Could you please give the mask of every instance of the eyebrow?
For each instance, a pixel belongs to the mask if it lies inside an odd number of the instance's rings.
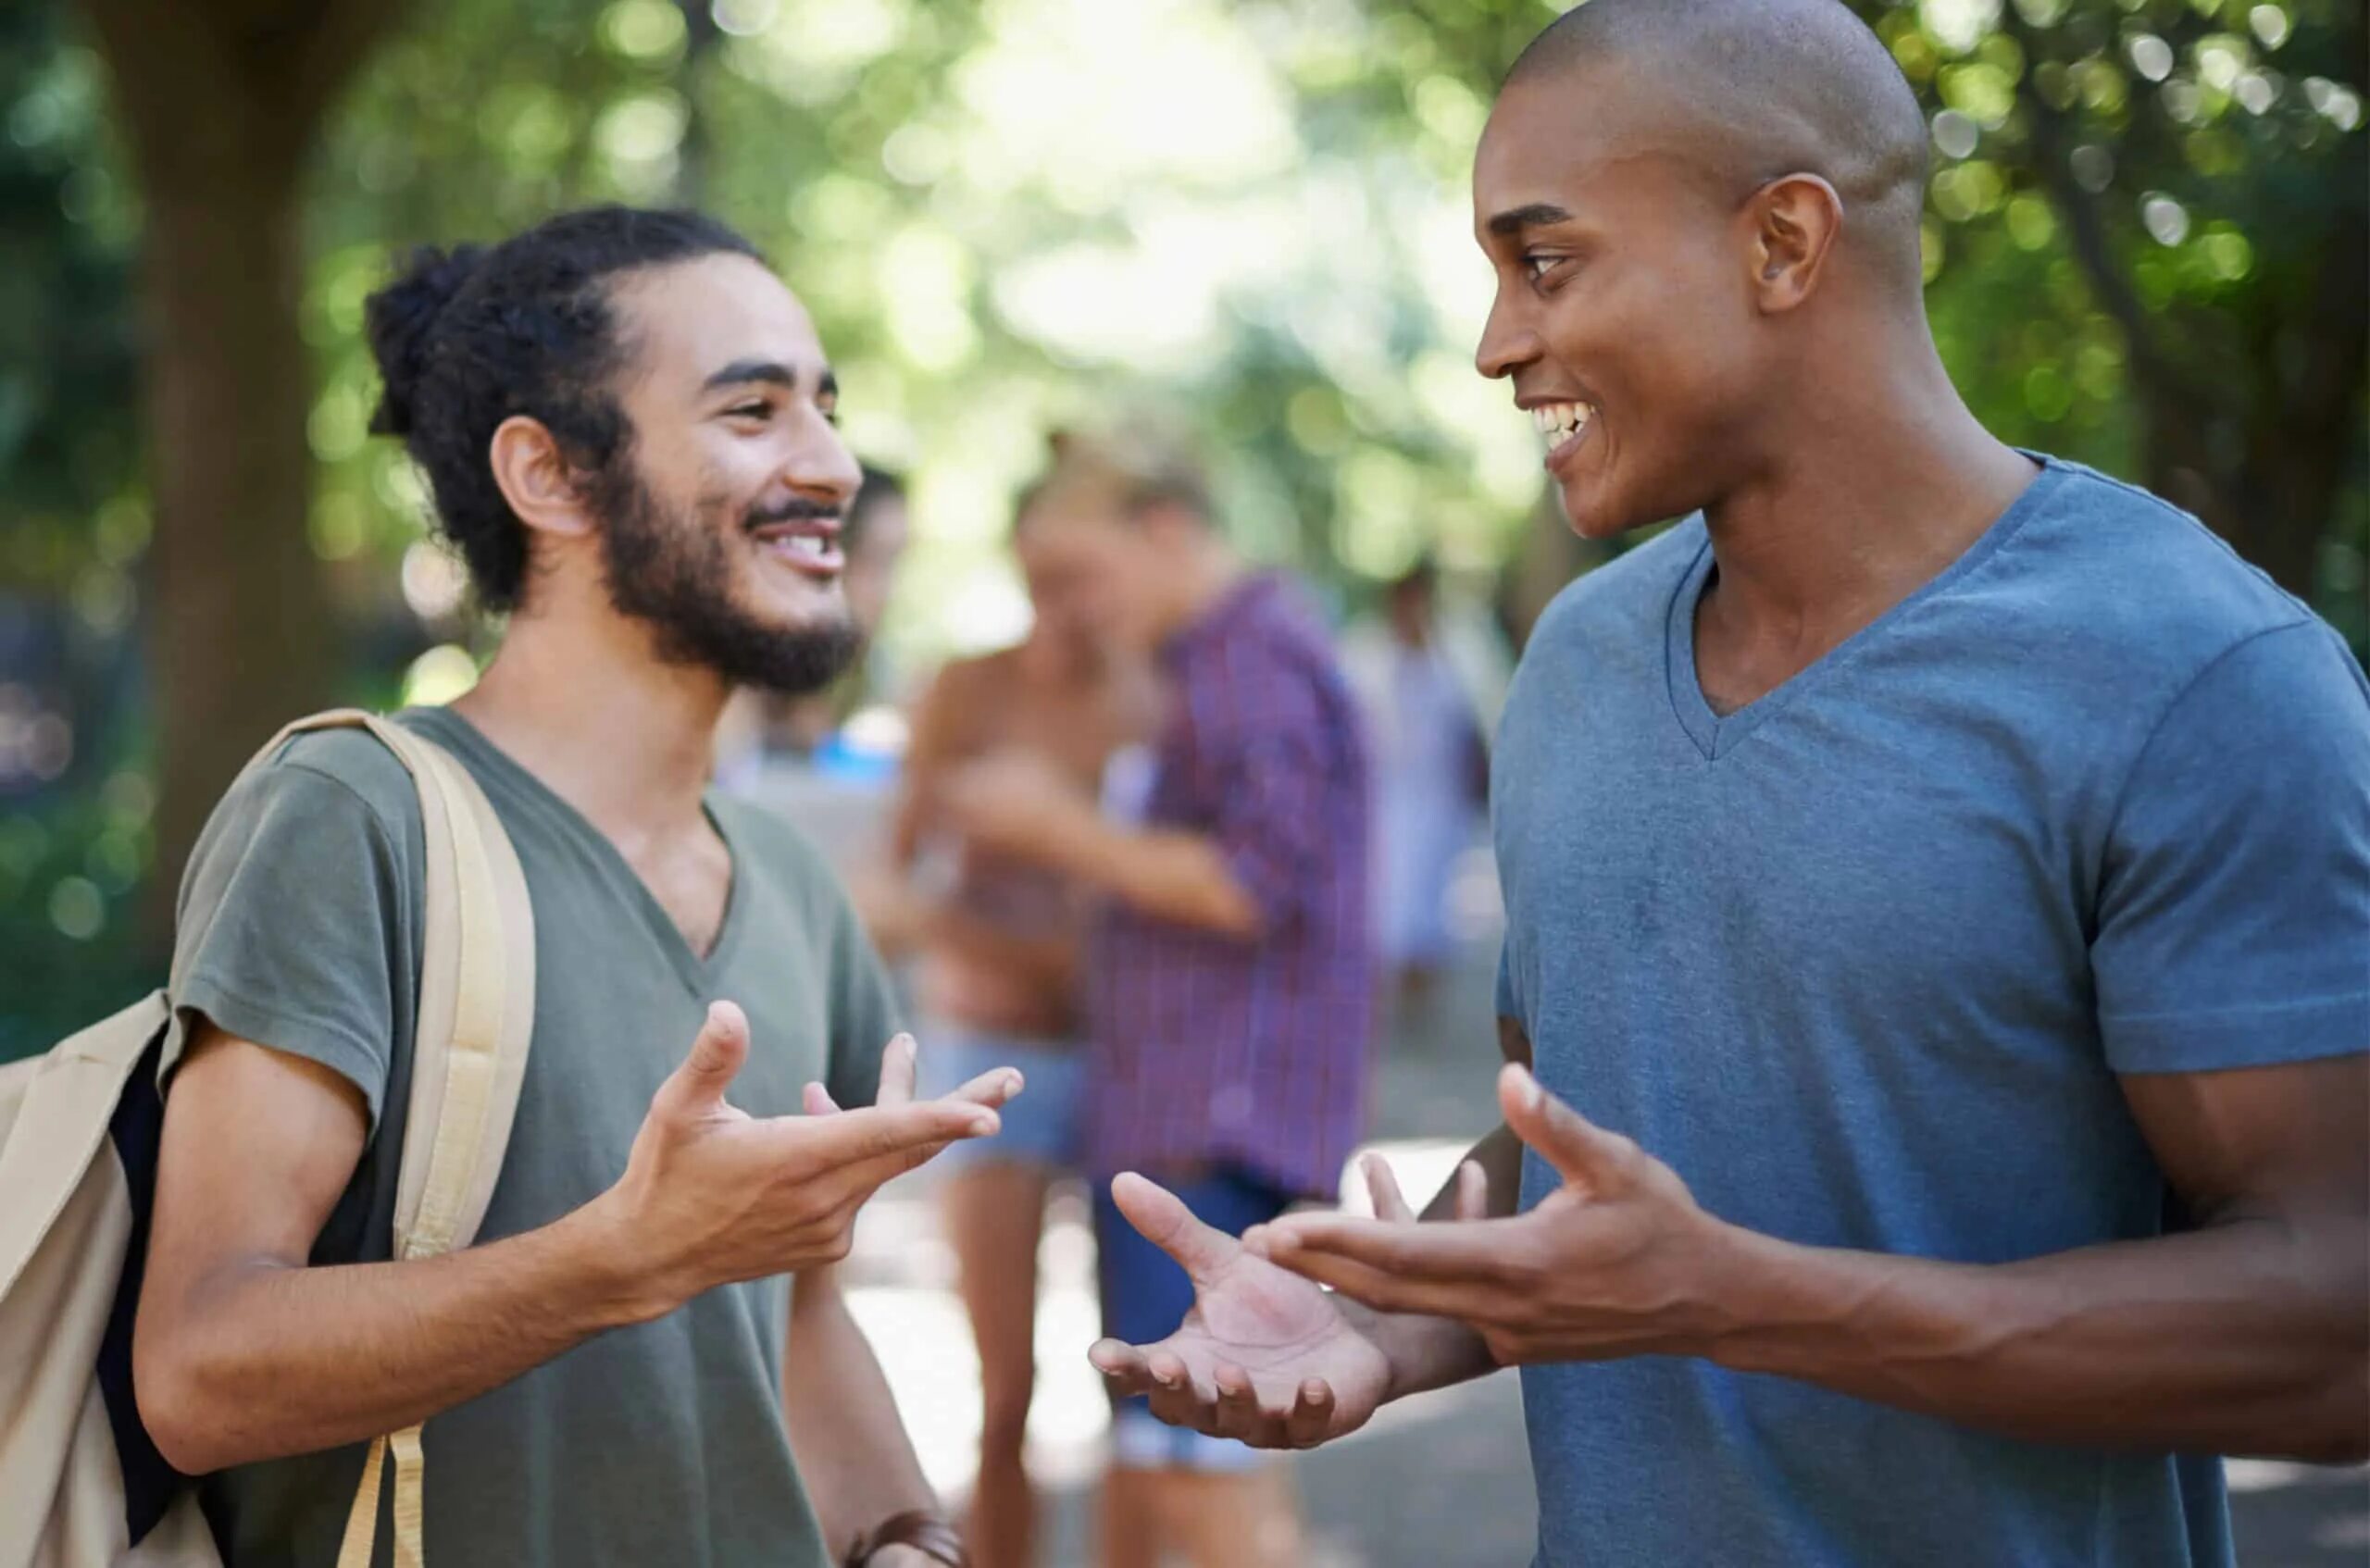
[[[1488,219],[1486,226],[1491,234],[1501,236],[1513,235],[1528,229],[1546,226],[1569,220],[1573,216],[1568,210],[1551,203],[1534,203],[1496,214]]]
[[[763,383],[780,386],[794,392],[799,382],[797,372],[777,360],[743,359],[730,363],[708,377],[703,386],[704,392],[729,387]],[[816,394],[818,399],[836,398],[840,389],[835,376],[828,367],[818,376]]]

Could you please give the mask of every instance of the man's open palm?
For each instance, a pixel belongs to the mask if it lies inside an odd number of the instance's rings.
[[[1130,1174],[1114,1179],[1113,1196],[1129,1222],[1186,1269],[1195,1288],[1196,1303],[1176,1333],[1155,1344],[1137,1347],[1107,1338],[1091,1347],[1090,1358],[1117,1394],[1148,1394],[1154,1413],[1168,1423],[1266,1448],[1308,1448],[1354,1430],[1368,1420],[1387,1391],[1390,1371],[1384,1353],[1364,1330],[1365,1311],[1275,1265],[1234,1239],[1199,1221],[1178,1197],[1141,1176]]]

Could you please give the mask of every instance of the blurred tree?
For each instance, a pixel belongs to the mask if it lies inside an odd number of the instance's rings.
[[[402,0],[86,0],[140,178],[143,205],[143,389],[154,519],[148,620],[160,774],[159,867],[168,889],[216,795],[276,720],[321,704],[334,689],[331,618],[306,530],[313,467],[306,438],[311,377],[296,319],[305,266],[299,184],[326,112]]]

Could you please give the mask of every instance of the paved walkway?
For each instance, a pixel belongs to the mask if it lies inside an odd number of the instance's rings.
[[[1535,1510],[1516,1378],[1505,1374],[1389,1407],[1368,1429],[1340,1444],[1292,1459],[1313,1531],[1313,1568],[1523,1568],[1535,1536]],[[918,1177],[884,1192],[867,1212],[850,1265],[853,1302],[881,1355],[934,1482],[951,1496],[968,1484],[979,1414],[976,1366],[960,1311],[947,1288],[953,1268]],[[1490,1004],[1494,942],[1486,927],[1486,889],[1475,888],[1472,952],[1421,1015],[1398,1021],[1380,1064],[1375,1133],[1412,1196],[1434,1190],[1465,1146],[1497,1121],[1491,1092],[1496,1052]],[[1029,1430],[1033,1462],[1056,1491],[1047,1568],[1085,1568],[1091,1561],[1091,1498],[1105,1417],[1101,1388],[1083,1354],[1097,1334],[1091,1244],[1082,1193],[1058,1198],[1040,1260],[1043,1291],[1038,1350],[1042,1383]],[[2370,1483],[2363,1473],[2242,1462],[2232,1466],[2233,1511],[2243,1568],[2362,1568],[2370,1563]]]

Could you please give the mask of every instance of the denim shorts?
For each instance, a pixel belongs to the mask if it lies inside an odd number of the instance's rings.
[[[926,1022],[917,1027],[917,1094],[928,1099],[947,1093],[981,1074],[1004,1065],[1017,1068],[1024,1076],[1024,1090],[1000,1110],[1001,1129],[995,1136],[956,1141],[933,1159],[929,1168],[942,1173],[996,1159],[1066,1169],[1076,1165],[1079,1151],[1083,1068],[1077,1047],[1038,1037],[1004,1035],[954,1024]]]

